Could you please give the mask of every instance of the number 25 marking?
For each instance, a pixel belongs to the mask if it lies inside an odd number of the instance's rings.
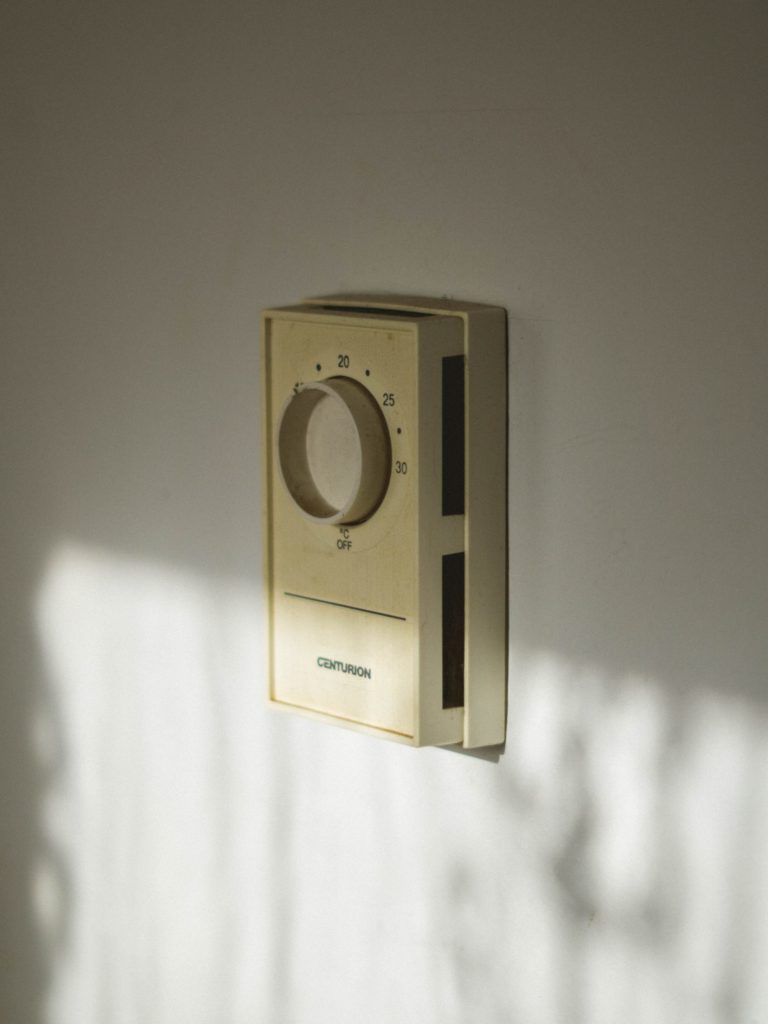
[[[391,407],[395,406],[395,397],[394,393],[384,393],[383,398],[383,405],[386,407]]]

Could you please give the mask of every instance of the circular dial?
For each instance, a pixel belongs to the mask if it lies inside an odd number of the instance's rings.
[[[384,416],[372,394],[360,382],[344,377],[334,377],[301,386],[284,405],[278,433],[278,461],[285,486],[300,510],[313,521],[328,524],[357,523],[369,518],[382,502],[388,486],[391,466],[391,444]]]

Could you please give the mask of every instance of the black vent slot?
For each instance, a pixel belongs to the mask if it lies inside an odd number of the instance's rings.
[[[464,421],[465,408],[464,355],[443,358],[442,363],[442,515],[459,515],[464,513],[465,466]]]
[[[423,318],[436,315],[432,313],[399,309],[379,308],[373,308],[361,306],[351,306],[343,305],[330,304],[319,307],[326,311],[334,312],[362,314],[366,316],[377,316],[393,318]]]
[[[464,596],[465,572],[465,559],[464,552],[442,556],[442,665],[443,685],[442,700],[443,708],[455,708],[464,706],[464,661],[465,657],[464,634],[465,609]]]

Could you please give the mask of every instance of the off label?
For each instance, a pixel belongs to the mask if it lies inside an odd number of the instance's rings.
[[[350,530],[344,527],[339,529],[339,536],[336,543],[337,549],[340,551],[351,551],[352,547],[352,542],[350,536]]]

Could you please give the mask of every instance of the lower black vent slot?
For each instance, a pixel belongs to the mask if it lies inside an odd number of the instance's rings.
[[[443,708],[455,708],[464,706],[464,628],[465,610],[464,599],[465,559],[464,552],[442,556],[442,634]]]

